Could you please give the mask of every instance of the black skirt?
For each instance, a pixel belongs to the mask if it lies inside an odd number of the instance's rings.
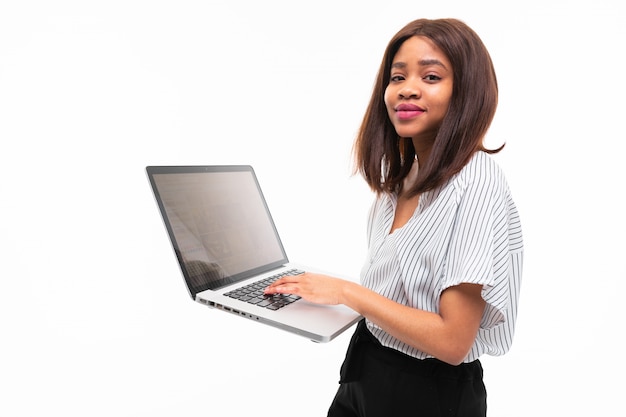
[[[479,360],[454,366],[433,358],[421,360],[405,354],[397,350],[382,346],[366,327],[365,320],[361,320],[350,342],[340,374],[340,386],[328,412],[328,416],[392,417],[397,416],[443,416],[484,417],[486,413],[486,393],[483,381],[483,371]]]

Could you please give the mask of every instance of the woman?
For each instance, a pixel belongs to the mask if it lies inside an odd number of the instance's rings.
[[[341,372],[340,386],[329,411],[329,416],[455,415],[483,417],[486,413],[486,395],[479,358],[482,354],[501,355],[510,350],[516,318],[523,256],[521,228],[517,211],[504,176],[490,155],[503,149],[487,150],[482,143],[497,107],[497,82],[491,59],[480,38],[464,23],[455,19],[419,20],[409,23],[392,38],[384,54],[372,96],[355,143],[354,151],[357,168],[376,195],[368,221],[369,253],[361,274],[361,284],[323,275],[310,273],[279,279],[265,293],[293,293],[315,303],[344,304],[364,316],[352,338]]]

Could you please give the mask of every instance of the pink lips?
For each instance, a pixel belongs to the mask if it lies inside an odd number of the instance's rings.
[[[401,120],[405,120],[413,118],[423,113],[425,111],[417,105],[409,104],[400,104],[395,108],[397,116]]]

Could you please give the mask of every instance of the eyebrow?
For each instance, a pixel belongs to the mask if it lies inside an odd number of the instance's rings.
[[[432,58],[433,59],[423,59],[418,61],[418,65],[423,66],[430,66],[434,65],[439,66],[447,70],[447,68],[440,60]],[[396,62],[391,65],[391,68],[404,68],[408,65],[404,62]]]

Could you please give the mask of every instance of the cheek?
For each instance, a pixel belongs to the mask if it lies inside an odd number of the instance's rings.
[[[391,95],[392,96],[389,88],[387,87],[384,92],[383,97],[384,103],[388,113],[389,115],[393,108],[393,104],[390,100]]]
[[[445,88],[442,88],[440,94],[441,98],[440,102],[441,106],[445,109],[446,113],[449,107],[452,97],[452,85],[448,85],[450,86],[445,86]]]

